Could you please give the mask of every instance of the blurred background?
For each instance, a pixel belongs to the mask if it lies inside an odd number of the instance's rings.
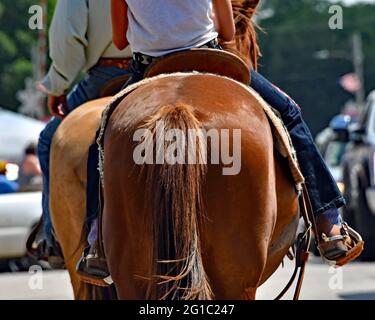
[[[375,90],[375,17],[375,0],[353,0],[341,1],[319,0],[263,0],[257,19],[260,29],[259,38],[262,55],[259,71],[290,95],[298,103],[322,153],[349,205],[341,212],[345,219],[362,234],[366,242],[366,250],[357,266],[362,269],[363,278],[349,277],[357,285],[365,280],[366,284],[363,289],[364,295],[336,295],[328,290],[324,299],[363,297],[375,300],[375,286],[374,275],[371,271],[375,260]],[[38,264],[25,256],[24,242],[30,229],[39,219],[41,212],[41,181],[35,149],[39,134],[49,119],[46,104],[46,97],[36,89],[35,83],[43,77],[49,65],[48,52],[48,27],[53,14],[56,0],[0,0],[0,250],[0,271],[5,272],[27,271],[31,265]],[[41,30],[31,30],[28,25],[30,16],[29,7],[39,5],[43,7],[45,28]],[[330,28],[329,21],[339,11],[332,5],[339,5],[343,15],[342,25],[336,20],[337,28]],[[325,270],[318,259],[313,263],[314,273],[313,279]],[[23,294],[0,296],[0,298],[16,298],[35,297]],[[7,272],[0,282],[13,283]],[[59,276],[50,278],[61,281],[66,285],[66,278]],[[55,298],[71,298],[71,292],[67,288],[67,295]],[[316,298],[308,295],[304,298]]]

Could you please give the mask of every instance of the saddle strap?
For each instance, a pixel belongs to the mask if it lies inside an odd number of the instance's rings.
[[[305,184],[302,184],[302,192],[299,198],[300,211],[304,220],[305,226],[305,230],[297,236],[297,239],[295,245],[295,267],[291,278],[284,289],[282,291],[274,300],[280,300],[289,290],[293,284],[298,274],[298,278],[297,281],[294,295],[292,300],[299,300],[299,298],[304,278],[306,265],[309,257],[309,251],[312,235],[312,228],[316,228],[311,204],[307,189]]]
[[[104,204],[103,185],[101,180],[100,178],[98,186],[99,190],[99,203],[98,222],[98,236],[97,234],[98,242],[98,255],[104,259],[106,258],[105,254],[102,229],[103,212],[104,208]]]

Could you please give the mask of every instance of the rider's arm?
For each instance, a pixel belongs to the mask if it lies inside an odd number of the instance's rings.
[[[216,29],[219,34],[220,38],[225,41],[230,41],[234,39],[235,33],[235,26],[232,7],[231,0],[213,0],[213,17]]]
[[[112,34],[113,42],[118,49],[121,50],[125,49],[129,45],[126,35],[128,27],[128,21],[127,14],[128,8],[127,4],[125,0],[111,0],[111,5],[112,27]]]
[[[88,44],[87,36],[88,18],[88,9],[86,0],[76,0],[74,1],[58,1],[54,14],[49,34],[50,54],[52,63],[47,75],[41,83],[41,89],[54,96],[62,96],[72,84],[86,63],[86,51]]]

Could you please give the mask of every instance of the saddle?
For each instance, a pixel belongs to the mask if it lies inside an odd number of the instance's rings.
[[[168,74],[180,72],[194,72],[215,74],[233,79],[247,85],[250,83],[250,71],[245,62],[240,58],[234,54],[223,50],[197,48],[172,54],[156,60],[149,66],[145,73],[145,78],[149,78],[164,74]]]
[[[122,88],[123,86],[130,77],[130,73],[125,75],[119,76],[112,79],[105,83],[103,87],[101,88],[99,96],[102,98],[105,97],[113,96],[119,92]]]
[[[194,72],[215,74],[227,77],[238,81],[247,85],[250,83],[250,74],[249,69],[245,62],[235,54],[225,51],[213,49],[198,48],[171,54],[154,60],[147,69],[144,76],[146,78],[151,78],[163,74],[168,74],[180,72]],[[101,90],[100,97],[112,96],[118,93],[126,82],[130,77],[130,75],[122,75],[111,80],[106,83]]]

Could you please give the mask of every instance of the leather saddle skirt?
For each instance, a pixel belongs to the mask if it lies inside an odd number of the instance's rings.
[[[204,49],[198,48],[171,54],[155,60],[147,69],[145,73],[145,78],[149,78],[163,74],[168,74],[182,72],[194,72],[215,74],[231,78],[247,85],[250,83],[250,70],[244,61],[234,54],[223,50],[209,49]],[[129,79],[130,75],[122,75],[124,76],[117,77],[107,82],[103,87],[100,93],[100,97],[112,96],[119,92],[127,80]]]
[[[245,62],[236,55],[223,50],[209,49],[193,49],[172,54],[156,60],[149,66],[145,73],[145,78],[153,77],[162,74],[168,74],[180,72],[194,72],[215,74],[231,78],[247,85],[250,83],[250,72]]]

